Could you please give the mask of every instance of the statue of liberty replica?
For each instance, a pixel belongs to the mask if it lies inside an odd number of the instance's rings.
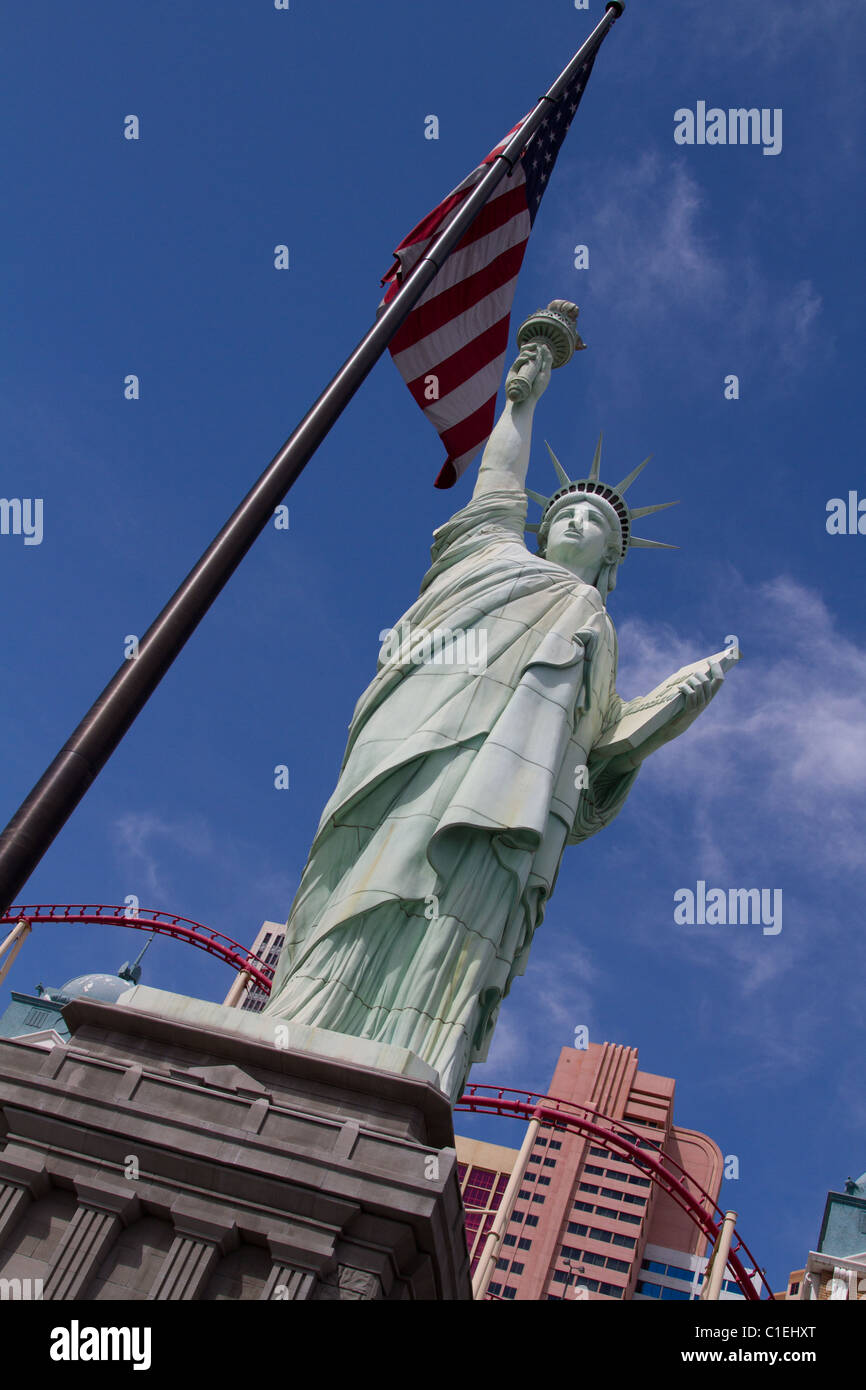
[[[602,480],[600,441],[587,477],[574,480],[551,452],[559,486],[549,498],[525,490],[534,411],[551,375],[582,343],[576,332],[577,306],[557,300],[521,326],[518,356],[506,379],[506,405],[486,445],[472,499],[435,533],[430,563],[417,600],[385,638],[375,676],[356,705],[338,784],[324,810],[290,914],[266,1015],[408,1048],[438,1071],[442,1089],[456,1102],[473,1061],[485,1059],[502,1001],[525,966],[566,846],[581,845],[620,813],[644,759],[685,730],[718,690],[735,654],[721,653],[679,671],[648,695],[625,703],[616,692],[617,638],[606,604],[629,550],[660,545],[633,535],[632,522],[669,504],[632,508],[625,498],[644,463],[613,486]],[[543,508],[538,523],[526,526],[528,497]],[[537,535],[537,552],[525,543],[526,530]]]

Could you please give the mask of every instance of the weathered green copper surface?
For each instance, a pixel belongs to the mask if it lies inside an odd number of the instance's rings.
[[[549,380],[552,356],[547,345],[527,343],[508,375],[537,368],[528,399],[508,402],[487,445],[472,500],[435,533],[432,560],[418,598],[383,645],[377,674],[358,702],[337,787],[323,813],[291,913],[266,1015],[407,1048],[438,1070],[444,1091],[458,1097],[472,1061],[485,1058],[502,1000],[525,965],[566,845],[581,843],[608,824],[621,810],[644,757],[683,731],[720,687],[724,663],[711,657],[628,705],[616,694],[617,638],[604,604],[625,552],[622,517],[604,497],[581,493],[550,508],[539,538],[544,555],[530,553],[523,539],[528,495],[524,490],[534,409]]]

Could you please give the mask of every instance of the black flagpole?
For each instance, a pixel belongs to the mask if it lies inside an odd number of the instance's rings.
[[[548,92],[539,101],[405,281],[398,292],[330,382],[142,638],[137,657],[123,663],[0,835],[0,915],[5,913],[122,738],[315,451],[502,178],[509,172],[543,119],[549,102],[556,102],[579,68],[595,51],[624,8],[623,0],[609,0],[603,17]]]

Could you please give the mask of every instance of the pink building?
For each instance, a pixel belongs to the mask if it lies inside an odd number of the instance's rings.
[[[527,1163],[488,1292],[510,1299],[537,1300],[583,1297],[593,1299],[689,1298],[699,1287],[707,1242],[680,1207],[631,1163],[609,1151],[593,1139],[542,1125]],[[590,1045],[585,1051],[564,1047],[548,1090],[551,1096],[596,1108],[638,1135],[640,1144],[673,1157],[716,1200],[724,1168],[721,1151],[709,1137],[673,1123],[674,1080],[638,1070],[637,1049],[605,1043]],[[473,1270],[517,1156],[517,1152],[457,1139]],[[486,1168],[481,1160],[488,1148],[493,1161]]]

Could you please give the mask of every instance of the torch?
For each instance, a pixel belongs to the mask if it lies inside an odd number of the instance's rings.
[[[566,300],[554,300],[544,309],[538,310],[523,323],[518,331],[517,340],[523,359],[519,356],[506,386],[506,397],[516,404],[528,398],[541,366],[537,354],[527,357],[522,351],[529,346],[546,345],[552,353],[554,369],[568,363],[576,350],[583,350],[586,346],[577,331],[578,306]]]

